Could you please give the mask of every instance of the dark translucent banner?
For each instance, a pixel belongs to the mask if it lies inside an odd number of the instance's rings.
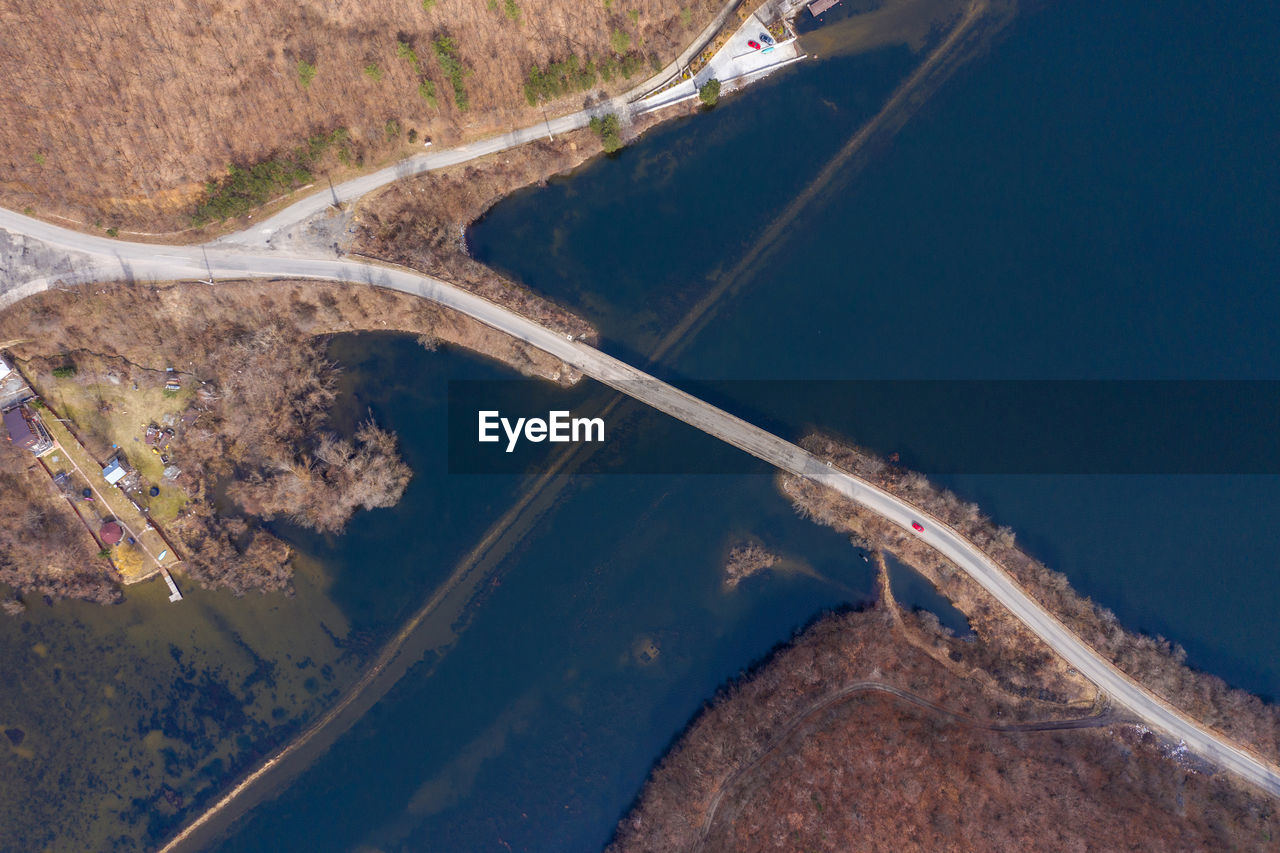
[[[884,455],[896,453],[902,466],[929,473],[1046,474],[1280,474],[1280,381],[825,381],[677,382],[685,391],[788,440],[797,441],[814,430],[836,435]],[[557,463],[577,473],[741,473],[770,471],[765,464],[648,406],[589,380],[570,390],[533,380],[450,382],[448,458],[450,473],[538,473]]]

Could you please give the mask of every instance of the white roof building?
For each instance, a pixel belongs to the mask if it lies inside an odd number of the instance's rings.
[[[118,459],[112,459],[110,463],[102,469],[102,473],[107,483],[111,485],[117,484],[120,480],[124,478],[127,472]]]

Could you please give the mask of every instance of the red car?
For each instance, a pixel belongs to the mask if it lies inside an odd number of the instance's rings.
[[[913,529],[917,532],[923,532],[924,530],[923,526],[917,521],[912,521],[911,525]]]
[[[757,41],[753,40],[748,40],[747,45],[754,50],[761,50],[761,45]]]

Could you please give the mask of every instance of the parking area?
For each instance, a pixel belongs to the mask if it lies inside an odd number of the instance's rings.
[[[645,109],[657,109],[695,96],[699,88],[711,79],[717,79],[730,90],[736,85],[767,73],[802,57],[797,41],[793,38],[768,43],[772,37],[761,19],[752,13],[718,50],[706,65],[697,71],[692,80],[686,80],[652,95],[639,102]]]

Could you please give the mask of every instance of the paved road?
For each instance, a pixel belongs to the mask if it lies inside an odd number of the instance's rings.
[[[1102,658],[1023,592],[1009,576],[962,536],[884,491],[845,472],[830,467],[803,449],[691,396],[589,346],[568,339],[517,314],[445,282],[410,271],[331,257],[303,256],[270,249],[269,238],[323,211],[333,200],[327,191],[303,199],[253,227],[202,246],[175,246],[124,242],[69,230],[0,208],[0,228],[65,251],[75,264],[73,272],[14,282],[0,269],[0,308],[62,282],[208,280],[232,278],[303,278],[368,284],[399,290],[446,305],[562,359],[589,376],[731,444],[779,468],[827,485],[907,530],[914,518],[926,525],[922,537],[970,575],[1061,656],[1126,709],[1207,760],[1237,773],[1275,796],[1280,796],[1280,768],[1259,760],[1165,704]],[[421,155],[337,186],[337,197],[348,202],[402,177],[458,163],[511,148],[542,136],[585,126],[593,113],[629,107],[621,100],[458,148]],[[772,71],[772,58],[757,54],[739,69],[745,78]],[[652,103],[629,106],[636,110],[660,108]]]
[[[331,192],[327,187],[303,198],[255,225],[211,242],[211,246],[249,246],[271,249],[273,240],[306,220],[323,212],[336,200],[343,203],[352,202],[377,189],[403,178],[459,164],[521,146],[530,142],[586,127],[592,118],[614,112],[627,121],[696,97],[696,91],[690,85],[677,91],[666,91],[657,96],[637,101],[629,101],[630,93],[576,112],[461,146],[415,155],[386,168],[336,185]],[[757,79],[797,60],[801,56],[794,41],[784,43],[770,53],[743,50],[734,40],[720,50],[713,59],[722,83],[744,83]],[[717,20],[721,22],[739,4],[735,2],[726,6]]]
[[[53,245],[80,252],[92,259],[75,277],[85,281],[115,279],[162,280],[216,278],[304,278],[369,284],[413,294],[450,307],[558,357],[589,376],[786,471],[826,485],[903,528],[918,520],[926,527],[921,537],[971,576],[1042,640],[1122,707],[1208,761],[1238,774],[1275,796],[1280,796],[1280,769],[1257,758],[1175,710],[1111,665],[1032,599],[984,553],[948,527],[874,485],[829,465],[801,448],[585,344],[577,342],[456,286],[412,271],[347,260],[293,257],[233,246],[181,247],[127,243],[72,232],[7,210],[0,210],[0,228],[39,238]],[[47,281],[37,281],[0,296],[0,305],[49,286]]]

